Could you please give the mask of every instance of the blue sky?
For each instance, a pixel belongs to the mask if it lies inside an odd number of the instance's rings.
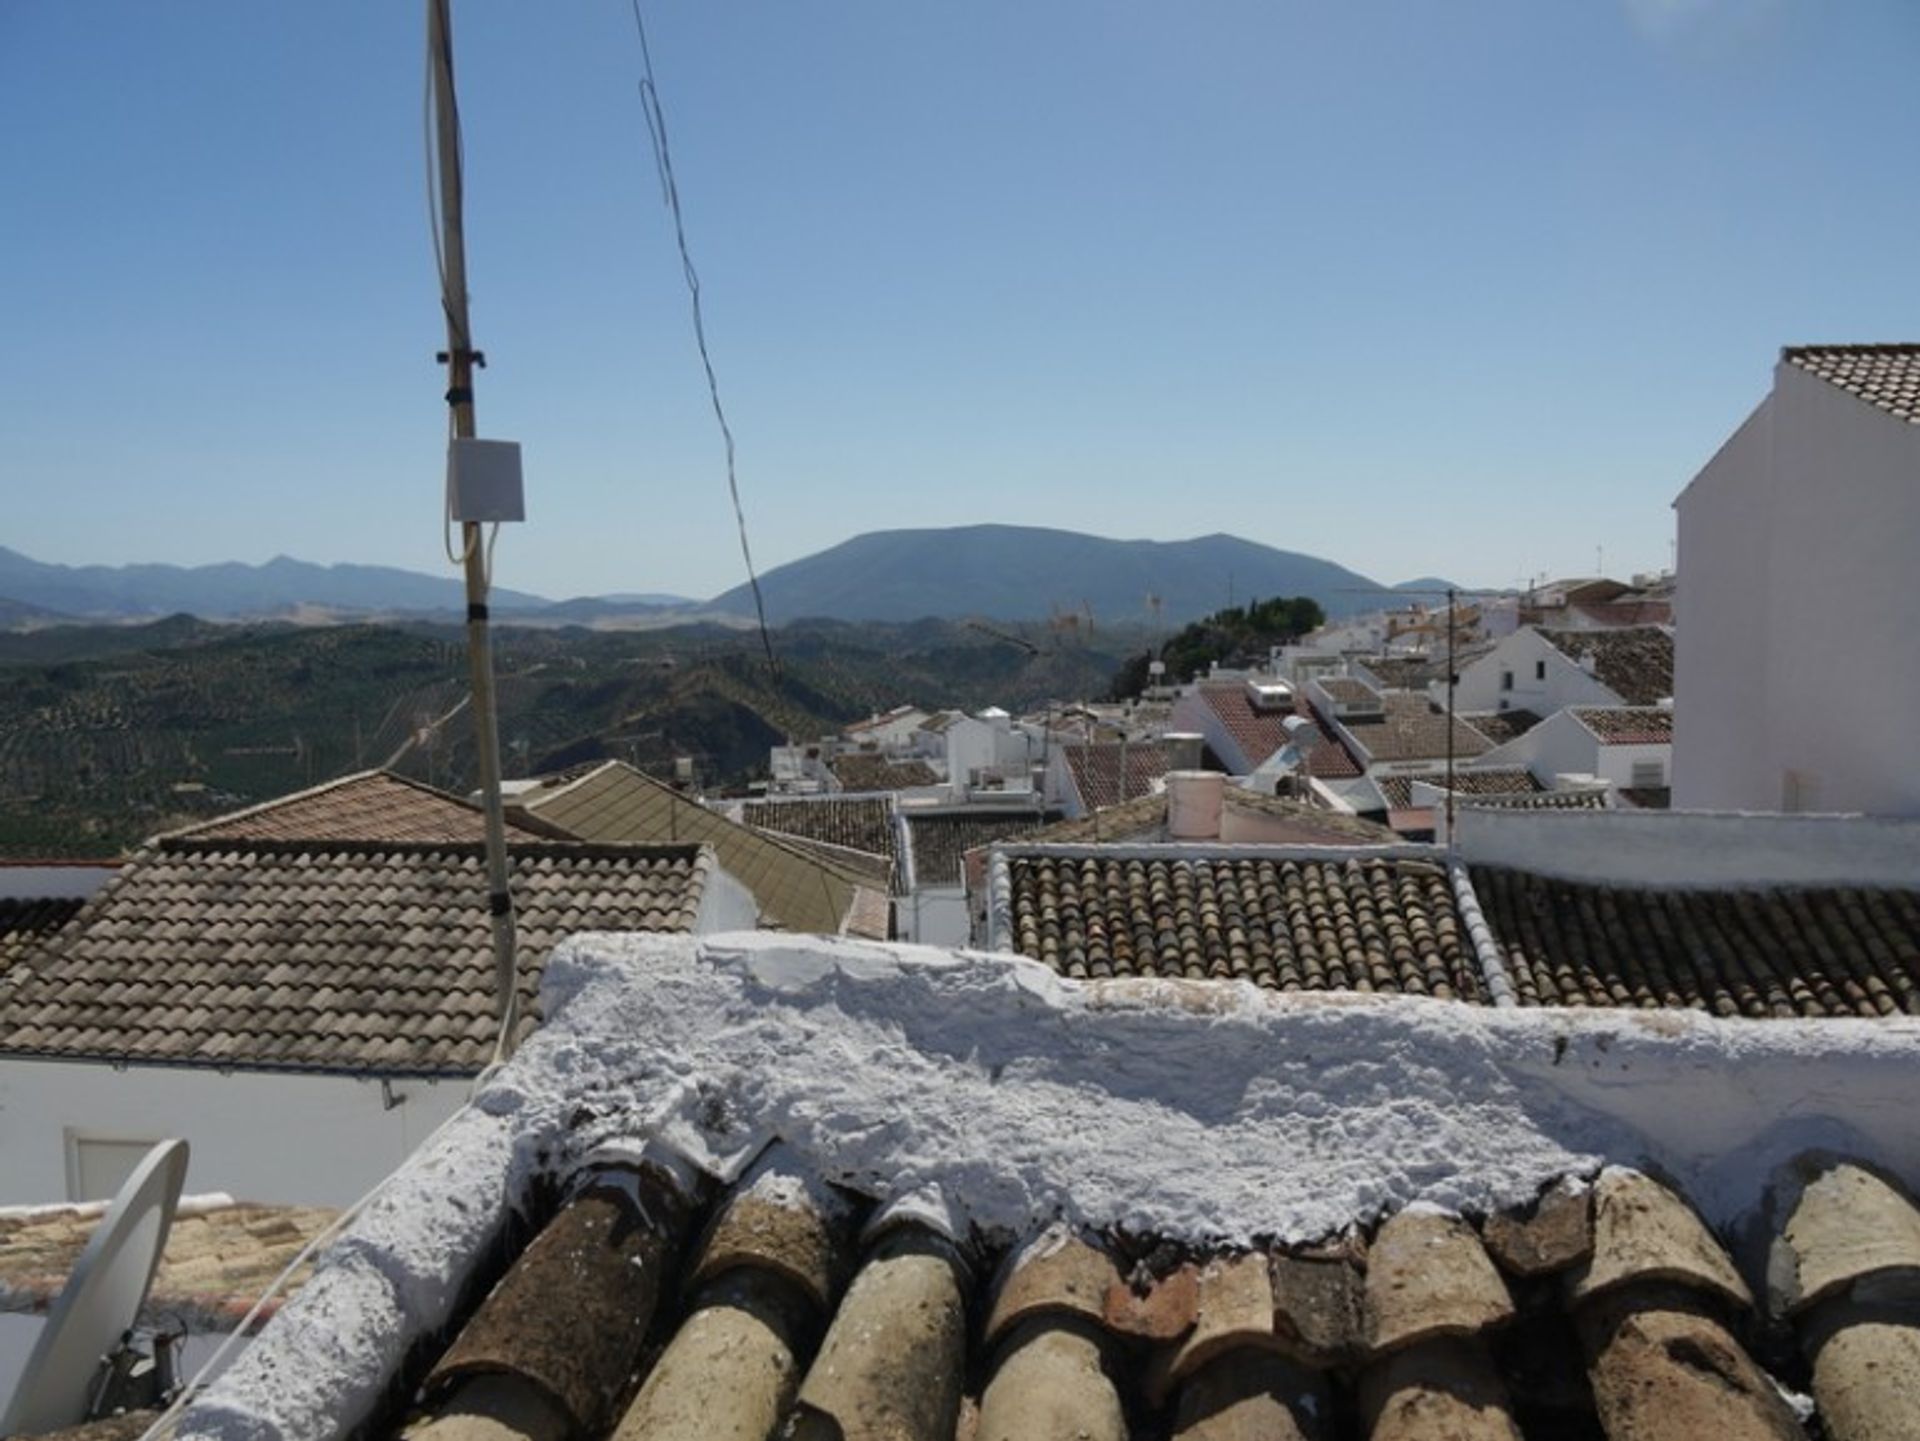
[[[763,570],[871,528],[1001,521],[1168,539],[1220,531],[1332,558],[1390,582],[1423,573],[1504,585],[1527,573],[1646,569],[1667,563],[1672,497],[1763,394],[1782,343],[1920,338],[1910,80],[1920,56],[1920,9],[1905,0],[1535,0],[1324,4],[978,0],[968,4],[650,2],[648,20],[757,558]],[[7,501],[0,543],[54,562],[305,558],[443,568],[439,515],[444,413],[422,159],[423,7],[397,0],[288,4],[12,0],[0,16],[0,459]],[[640,58],[625,0],[456,0],[475,337],[491,359],[477,390],[481,432],[526,446],[530,521],[500,539],[499,582],[556,596],[613,591],[717,592],[742,578],[720,457],[635,90]]]

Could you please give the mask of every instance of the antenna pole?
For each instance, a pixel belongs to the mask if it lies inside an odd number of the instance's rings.
[[[483,800],[488,898],[495,965],[496,1002],[499,1026],[493,1061],[502,1062],[513,1054],[518,1015],[516,939],[508,870],[488,607],[488,551],[479,522],[461,522],[468,620],[467,633],[476,740]],[[447,366],[451,432],[455,438],[470,439],[476,435],[473,384],[475,366],[484,366],[484,357],[472,347],[469,322],[463,223],[463,188],[457,103],[454,90],[450,0],[427,0],[428,41],[436,126],[441,277],[448,347],[438,358]]]

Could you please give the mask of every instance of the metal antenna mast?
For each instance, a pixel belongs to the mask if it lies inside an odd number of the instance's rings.
[[[508,871],[488,608],[488,549],[479,521],[464,518],[460,525],[466,588],[468,648],[484,815],[488,902],[492,933],[499,1028],[494,1055],[496,1063],[511,1057],[518,1016],[516,940]],[[469,324],[463,221],[463,190],[458,109],[454,86],[450,0],[427,0],[429,68],[434,108],[439,187],[438,208],[439,257],[448,345],[436,358],[447,367],[451,433],[455,440],[472,440],[476,434],[473,388],[474,369],[485,366],[484,355],[473,348]]]

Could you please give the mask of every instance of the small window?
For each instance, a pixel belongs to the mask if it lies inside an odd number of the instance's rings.
[[[1536,681],[1544,681],[1546,678],[1547,664],[1544,659],[1538,659],[1535,664],[1535,677]]]
[[[1501,675],[1501,684],[1500,689],[1503,691],[1511,691],[1514,686],[1514,673],[1511,671],[1503,671]]]

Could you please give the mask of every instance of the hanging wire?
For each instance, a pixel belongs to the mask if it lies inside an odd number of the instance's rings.
[[[644,71],[638,87],[664,203],[671,215],[685,282],[689,293],[694,335],[713,409],[724,443],[728,487],[762,642],[772,679],[778,684],[779,669],[771,639],[760,583],[752,560],[747,527],[737,479],[735,441],[725,412],[705,333],[701,286],[688,243],[670,150],[664,113],[661,105],[640,0],[630,0]]]

